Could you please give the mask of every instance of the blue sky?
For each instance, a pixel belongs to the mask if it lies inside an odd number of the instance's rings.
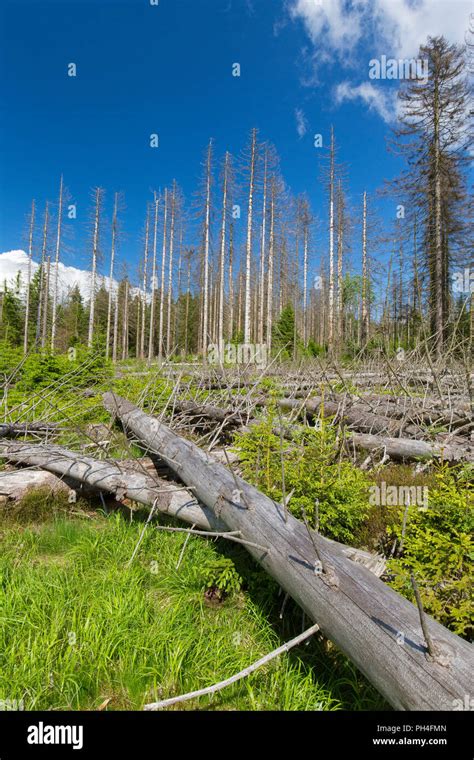
[[[67,223],[73,230],[64,263],[87,266],[86,230],[90,209],[90,189],[98,184],[106,189],[106,214],[110,217],[114,191],[123,191],[125,198],[123,257],[133,263],[142,254],[139,239],[146,204],[153,190],[170,184],[175,177],[189,204],[198,184],[203,153],[211,136],[219,158],[227,149],[238,156],[253,126],[277,147],[285,180],[294,193],[307,192],[314,210],[325,222],[326,206],[318,172],[322,151],[313,146],[314,133],[321,133],[326,144],[333,123],[342,161],[347,162],[351,200],[357,202],[364,188],[371,192],[401,169],[396,158],[387,153],[385,139],[390,130],[396,84],[368,80],[368,61],[375,55],[414,55],[427,33],[446,33],[453,41],[461,41],[471,7],[467,0],[310,0],[160,0],[156,7],[147,0],[92,0],[48,2],[41,0],[0,0],[1,123],[0,128],[0,252],[25,247],[26,217],[33,196],[41,210],[46,200],[55,201],[61,172],[77,206],[77,221]],[[160,147],[152,150],[149,145],[150,133],[159,133]],[[73,61],[77,66],[77,77],[67,77],[67,65]],[[232,63],[241,64],[241,77],[232,77]],[[324,223],[320,244],[324,247]]]

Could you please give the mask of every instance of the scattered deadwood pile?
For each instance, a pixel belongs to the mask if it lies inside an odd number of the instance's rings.
[[[141,503],[207,531],[217,532],[241,543],[323,631],[360,669],[396,709],[453,709],[453,701],[468,693],[470,673],[473,663],[471,646],[429,617],[424,616],[431,644],[424,637],[418,609],[378,579],[357,551],[328,540],[288,514],[285,506],[276,503],[240,478],[228,465],[217,461],[194,444],[173,432],[162,422],[144,413],[123,398],[108,393],[103,397],[106,408],[121,424],[126,433],[140,443],[146,455],[163,460],[185,488],[171,484],[152,473],[150,464],[96,460],[58,446],[0,441],[0,456],[9,461],[47,470],[73,486],[79,483],[123,499]]]
[[[361,670],[396,709],[453,709],[453,700],[467,693],[472,662],[472,647],[427,616],[426,623],[433,642],[432,654],[428,653],[417,608],[392,590],[361,565],[350,561],[338,546],[312,531],[277,504],[240,478],[226,466],[212,461],[199,447],[170,430],[164,423],[147,415],[124,399],[107,392],[104,397],[105,406],[121,423],[125,431],[141,442],[145,450],[163,458],[179,478],[192,489],[197,499],[233,532],[237,532],[251,554],[337,645]],[[401,631],[405,642],[402,647],[396,642]]]

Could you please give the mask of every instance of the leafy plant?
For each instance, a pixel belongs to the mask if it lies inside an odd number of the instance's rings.
[[[309,519],[316,520],[316,503],[318,507],[319,528],[323,534],[340,541],[351,542],[358,527],[362,524],[369,510],[367,476],[349,462],[339,461],[340,442],[335,428],[323,419],[317,428],[303,427],[290,429],[286,434],[290,437],[281,441],[274,431],[283,424],[277,415],[275,408],[270,407],[268,414],[248,432],[237,437],[237,446],[244,476],[275,501],[282,502],[283,496],[282,459],[284,473],[285,495],[292,493],[288,506],[290,512],[300,519],[304,510]]]
[[[221,556],[206,562],[202,569],[202,574],[207,591],[216,591],[220,593],[221,598],[237,592],[242,588],[242,580],[236,570],[233,562],[230,558]]]
[[[409,573],[414,572],[418,584],[424,609],[457,634],[466,637],[472,636],[472,603],[471,599],[474,552],[472,533],[474,525],[474,466],[451,468],[442,465],[435,474],[436,485],[429,490],[428,508],[412,507],[408,509],[406,531],[404,536],[402,557],[389,561],[388,570],[392,575],[391,586],[410,599],[415,599]],[[402,530],[402,519],[392,529],[393,534],[400,542]]]

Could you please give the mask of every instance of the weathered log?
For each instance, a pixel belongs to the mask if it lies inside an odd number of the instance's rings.
[[[434,459],[441,459],[447,462],[474,461],[474,446],[470,445],[459,446],[455,445],[444,445],[438,442],[432,443],[421,440],[413,440],[405,438],[396,438],[378,435],[355,433],[349,433],[349,439],[357,448],[369,451],[377,449],[384,450],[388,456],[395,460]]]
[[[230,530],[238,530],[242,538],[266,548],[245,547],[251,554],[321,628],[323,632],[348,656],[397,710],[452,710],[456,700],[469,693],[473,658],[471,646],[428,616],[427,625],[438,652],[433,660],[428,654],[417,608],[361,566],[348,560],[339,549],[319,535],[309,533],[305,526],[270,499],[220,464],[213,462],[193,443],[183,439],[158,420],[147,415],[124,399],[107,392],[104,397],[104,405],[146,449],[163,457],[186,484],[193,487],[195,495],[224,521]]]
[[[59,476],[66,478],[68,483],[86,484],[96,490],[114,494],[119,501],[125,498],[150,506],[155,505],[159,511],[207,530],[225,530],[226,526],[212,511],[201,505],[185,491],[174,488],[168,483],[146,472],[139,472],[132,466],[125,466],[118,463],[92,459],[64,448],[50,445],[0,442],[0,457],[12,462],[18,462],[43,468]]]
[[[12,438],[29,434],[44,435],[57,432],[59,425],[56,423],[39,422],[19,423],[0,423],[0,438]]]
[[[5,501],[9,500],[16,501],[22,500],[29,491],[45,488],[50,489],[52,493],[62,492],[68,494],[72,491],[62,480],[52,473],[40,470],[36,471],[26,470],[9,470],[0,472],[0,501]]]

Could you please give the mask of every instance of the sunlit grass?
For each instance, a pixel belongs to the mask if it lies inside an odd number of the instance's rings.
[[[271,624],[278,618],[275,595],[261,587],[266,576],[259,571],[244,582],[244,590],[212,608],[205,604],[201,567],[225,548],[194,536],[189,540],[180,569],[175,568],[186,537],[149,528],[133,566],[126,568],[142,528],[142,522],[131,523],[115,514],[87,520],[62,516],[26,525],[13,522],[3,524],[0,576],[0,699],[23,700],[25,709],[96,709],[107,699],[109,709],[141,709],[144,703],[205,687],[238,672],[301,630],[301,612],[290,608],[281,626]],[[383,701],[349,662],[339,654],[325,652],[321,643],[314,640],[282,656],[251,676],[215,695],[183,704],[180,709],[307,710],[372,709],[383,707]],[[235,547],[242,567],[252,568],[244,552]]]

